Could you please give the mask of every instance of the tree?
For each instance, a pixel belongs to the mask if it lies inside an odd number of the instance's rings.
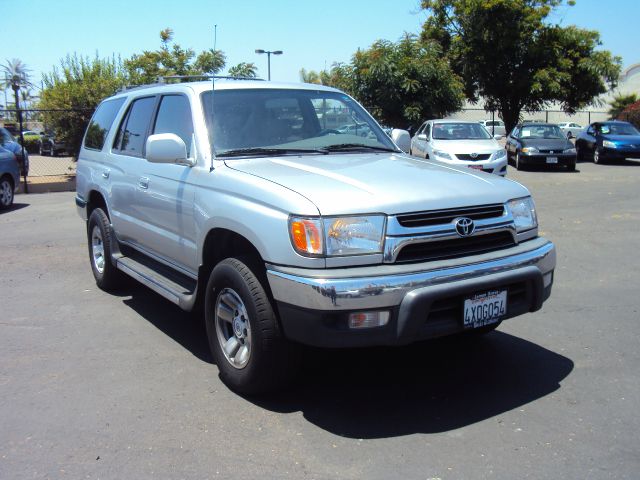
[[[598,33],[573,26],[565,27],[549,24],[546,19],[553,9],[563,4],[562,0],[422,0],[422,6],[430,15],[423,26],[422,39],[435,41],[440,45],[455,71],[464,79],[465,94],[472,102],[484,98],[486,110],[498,110],[508,131],[514,127],[523,111],[537,111],[556,101],[569,114],[592,103],[595,97],[607,91],[607,84],[614,86],[621,70],[621,59],[606,51],[594,49],[602,44]],[[574,1],[568,0],[567,5],[573,5]]]
[[[632,123],[636,128],[640,128],[640,100],[627,106],[616,118]]]
[[[440,47],[434,42],[423,43],[414,35],[407,34],[397,43],[381,40],[376,41],[369,49],[356,51],[349,65],[339,64],[334,65],[330,73],[330,83],[348,92],[369,109],[378,120],[388,125],[405,128],[410,126],[416,127],[425,119],[444,116],[461,108],[463,96],[462,82],[452,71],[447,61],[443,59]]]
[[[124,61],[124,66],[130,78],[132,84],[145,84],[157,82],[158,77],[166,76],[181,75],[185,76],[190,75],[213,75],[221,71],[227,62],[223,51],[210,49],[202,52],[196,56],[195,51],[190,48],[184,49],[178,43],[173,43],[173,29],[167,28],[160,32],[161,45],[159,49],[154,51],[145,51],[141,54],[134,54],[131,58]]]
[[[257,77],[257,66],[253,63],[249,63],[243,62],[230,68],[227,74],[232,77],[238,77],[253,78]]]
[[[617,119],[625,109],[639,100],[637,94],[633,93],[626,95],[622,94],[615,96],[613,100],[610,104],[610,108],[608,112],[611,119]]]
[[[20,89],[27,89],[33,86],[30,79],[28,66],[19,59],[6,60],[6,63],[0,68],[3,74],[0,83],[3,89],[12,88],[14,95],[14,105],[18,113],[16,119],[20,113]]]
[[[112,95],[128,83],[128,78],[120,60],[80,57],[74,54],[61,60],[59,67],[55,67],[52,73],[43,75],[44,88],[41,94],[40,108],[50,111],[44,113],[45,124],[55,132],[56,138],[64,142],[77,157],[85,130],[96,107],[102,99]]]

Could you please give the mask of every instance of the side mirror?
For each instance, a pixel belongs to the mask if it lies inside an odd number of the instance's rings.
[[[417,134],[417,138],[418,140],[427,141],[427,135],[423,133],[418,135]]]
[[[504,137],[503,136],[499,134],[497,134],[492,137],[496,140],[500,140]]]
[[[391,137],[395,144],[405,153],[409,153],[411,140],[409,132],[405,130],[399,129],[393,129],[391,133]]]
[[[149,135],[146,144],[146,160],[152,163],[173,163],[182,165],[193,166],[195,161],[187,158],[186,146],[183,140],[175,134],[169,133]]]

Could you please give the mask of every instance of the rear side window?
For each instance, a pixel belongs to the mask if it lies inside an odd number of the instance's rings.
[[[190,106],[187,97],[180,95],[167,95],[162,97],[155,123],[153,134],[168,133],[173,133],[183,140],[187,148],[187,156],[190,156],[191,150],[192,137],[194,132]]]
[[[87,129],[84,141],[85,148],[100,150],[103,148],[106,137],[117,114],[125,100],[125,98],[112,99],[101,103],[95,112]]]
[[[122,154],[141,157],[143,153],[143,149],[156,100],[156,97],[145,97],[136,100],[132,103],[126,116],[119,128],[118,134],[114,143],[114,149],[119,150]]]

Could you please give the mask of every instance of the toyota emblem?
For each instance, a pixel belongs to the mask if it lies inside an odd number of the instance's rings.
[[[475,231],[475,225],[473,220],[467,217],[463,217],[456,219],[455,224],[456,232],[462,237],[470,236]]]
[[[475,159],[476,158],[478,157],[478,153],[472,152],[471,154],[470,152],[470,157]]]

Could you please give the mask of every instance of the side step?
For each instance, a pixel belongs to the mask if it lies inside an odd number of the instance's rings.
[[[115,255],[113,259],[117,268],[183,309],[188,311],[192,310],[195,303],[197,290],[197,281],[131,248],[126,248],[126,256],[122,253]]]

